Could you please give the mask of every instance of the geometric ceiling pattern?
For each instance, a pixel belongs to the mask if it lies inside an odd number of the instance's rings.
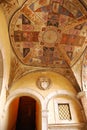
[[[29,66],[46,67],[50,67],[59,68],[59,67],[63,68],[67,68],[75,64],[84,51],[87,43],[86,41],[87,29],[87,20],[86,16],[87,14],[86,9],[84,5],[85,4],[80,1],[76,0],[27,0],[18,11],[15,12],[11,19],[9,26],[9,30],[10,38],[13,49],[14,52],[20,61],[24,64]]]

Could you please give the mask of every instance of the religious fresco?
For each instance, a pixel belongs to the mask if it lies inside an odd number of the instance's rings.
[[[86,37],[87,25],[86,20],[85,11],[83,8],[81,12],[81,10],[78,5],[80,3],[75,0],[69,1],[71,0],[27,0],[22,6],[12,17],[9,26],[9,33],[12,46],[15,53],[19,60],[24,64],[30,66],[51,67],[55,67],[68,68],[71,63],[74,64],[74,58],[78,57],[77,61],[79,59],[78,54],[79,56],[83,53],[79,51],[85,49],[86,45],[85,40],[86,42]]]

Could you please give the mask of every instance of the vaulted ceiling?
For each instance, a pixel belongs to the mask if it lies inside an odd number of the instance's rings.
[[[12,64],[16,64],[15,65],[16,70],[18,66],[23,66],[18,68],[22,69],[23,71],[17,74],[16,78],[20,77],[20,73],[21,73],[21,76],[27,73],[31,70],[36,70],[49,69],[59,73],[63,75],[67,78],[72,82],[75,87],[76,85],[78,90],[78,77],[75,77],[74,73],[72,68],[77,64],[82,64],[83,58],[83,56],[86,50],[87,42],[87,4],[86,0],[25,0],[9,0],[11,1],[5,0],[1,0],[1,4],[5,13],[6,19],[8,24],[10,41],[12,47],[12,51],[17,60],[16,61],[12,60]]]

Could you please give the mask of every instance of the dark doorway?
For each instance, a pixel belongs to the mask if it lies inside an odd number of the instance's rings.
[[[36,128],[35,123],[35,119],[36,121],[35,117],[36,105],[36,101],[32,98],[24,96],[20,98],[19,104],[18,117],[17,116],[16,130],[35,130],[35,126]]]

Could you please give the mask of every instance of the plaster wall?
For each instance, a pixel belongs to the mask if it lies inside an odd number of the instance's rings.
[[[74,94],[76,94],[77,93],[70,82],[65,78],[62,76],[58,74],[51,71],[41,71],[39,72],[33,72],[26,75],[13,84],[13,85],[10,90],[10,93],[16,90],[17,89],[21,89],[19,88],[23,89],[26,88],[24,87],[29,88],[38,92],[44,97],[46,97],[46,96],[54,91],[59,90],[66,90],[71,93]],[[39,78],[41,77],[45,77],[50,79],[51,80],[50,87],[49,89],[45,90],[45,91],[38,88],[37,83],[38,78]]]
[[[1,87],[3,88],[1,88],[0,97],[0,125],[2,128],[3,130],[3,125],[2,127],[3,123],[3,118],[2,120],[3,116],[3,113],[4,105],[6,101],[6,89],[8,89],[8,83],[10,68],[10,45],[8,33],[8,28],[4,14],[4,13],[1,7],[0,8],[0,48],[3,60],[3,79]]]
[[[84,122],[84,116],[86,115],[83,115],[83,110],[81,106],[73,99],[71,97],[62,95],[63,96],[59,96],[58,98],[58,96],[50,100],[48,104],[48,124],[60,124],[63,123],[61,124],[65,123],[63,124],[72,123],[79,123]],[[73,119],[69,120],[61,120],[59,119],[58,108],[58,103],[68,103],[70,107],[71,117]]]
[[[10,108],[9,107],[10,104],[13,100],[14,98],[22,96],[29,96],[35,99],[36,101],[38,98],[39,103],[36,103],[36,116],[38,120],[36,120],[37,128],[39,130],[47,130],[48,128],[48,124],[54,124],[58,123],[59,119],[58,121],[56,117],[55,116],[55,102],[69,102],[70,104],[71,111],[72,115],[72,121],[68,122],[62,122],[63,123],[80,123],[84,122],[83,118],[82,118],[81,109],[82,109],[76,101],[73,100],[78,100],[73,96],[77,95],[77,93],[72,85],[67,79],[60,75],[51,71],[42,71],[38,72],[33,72],[29,74],[26,75],[13,84],[13,85],[9,91],[9,96],[8,96],[5,108],[5,113],[7,113],[5,118],[8,120],[3,120],[4,123],[7,124],[9,129],[8,130],[10,130],[9,126],[10,127],[11,125],[12,127],[15,125],[15,121],[17,113],[17,108],[14,113],[16,113],[15,118],[11,123],[10,126],[9,125],[8,116],[7,108],[9,108],[10,110],[11,112],[11,109],[14,106],[14,104],[11,108],[11,105]],[[51,80],[49,89],[43,90],[38,87],[37,82],[37,81],[39,77],[45,77],[50,79]],[[13,115],[13,111],[10,116],[9,121],[12,117]],[[71,95],[72,98],[68,97]],[[8,129],[5,129],[2,130],[7,130]],[[67,94],[64,93],[67,92]],[[18,105],[18,104],[16,105],[17,107]],[[80,114],[81,116],[79,116]],[[61,121],[59,122],[61,123]]]

